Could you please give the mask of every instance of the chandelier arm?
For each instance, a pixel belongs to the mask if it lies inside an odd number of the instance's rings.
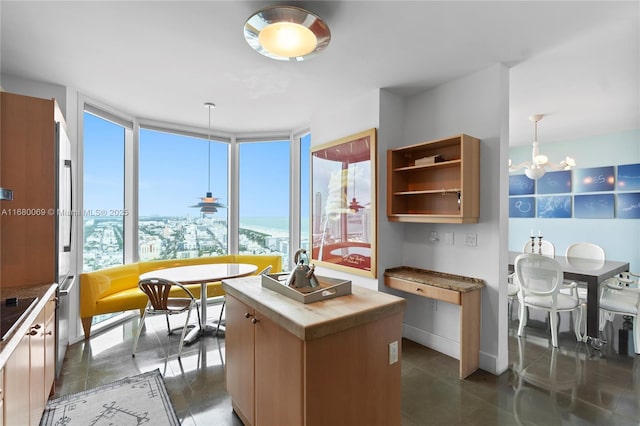
[[[527,161],[523,162],[521,162],[521,163],[509,166],[509,171],[514,172],[512,171],[517,171],[523,168],[528,168],[531,166],[531,162]]]

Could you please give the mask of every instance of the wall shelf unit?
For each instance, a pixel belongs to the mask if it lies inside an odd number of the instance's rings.
[[[389,221],[398,222],[446,223],[477,223],[479,218],[480,144],[479,139],[463,134],[448,138],[426,142],[387,151],[387,216]]]

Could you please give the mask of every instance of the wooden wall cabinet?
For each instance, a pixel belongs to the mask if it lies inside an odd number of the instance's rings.
[[[13,201],[0,201],[2,212],[2,229],[0,235],[0,258],[2,262],[0,273],[0,287],[23,286],[55,282],[57,278],[56,273],[56,254],[58,249],[55,244],[56,222],[55,206],[56,184],[56,160],[55,121],[64,122],[63,117],[55,101],[2,92],[0,93],[2,118],[0,152],[0,186],[13,190]]]
[[[479,219],[480,181],[480,141],[473,137],[463,134],[452,137],[389,150],[387,152],[387,216],[389,221],[396,222],[448,223],[477,223]]]

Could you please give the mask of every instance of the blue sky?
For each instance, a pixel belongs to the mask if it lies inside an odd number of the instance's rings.
[[[208,190],[208,140],[143,129],[140,135],[139,194],[140,216],[158,215],[195,216],[199,214],[198,209],[187,207],[197,204]],[[240,217],[271,216],[288,216],[289,172],[289,141],[270,143],[240,143]],[[122,127],[87,113],[84,118],[85,134],[84,161],[84,209],[121,209],[125,206],[123,200],[124,170],[124,131]],[[228,165],[228,144],[212,141],[211,146],[211,192],[224,206],[229,204],[227,183]],[[302,182],[303,194],[308,194],[309,176],[308,160],[302,163]],[[304,141],[303,158],[308,159],[309,135]],[[303,199],[303,217],[308,214],[308,201]],[[220,209],[216,215],[225,217],[228,209]]]

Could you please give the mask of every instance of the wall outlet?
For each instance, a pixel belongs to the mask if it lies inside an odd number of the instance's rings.
[[[394,341],[389,344],[389,365],[392,365],[398,362],[399,354],[398,341]]]
[[[464,245],[467,246],[477,246],[477,234],[473,233],[465,233],[464,236]]]
[[[454,233],[452,232],[446,232],[445,235],[445,244],[450,246],[454,245]]]
[[[432,231],[430,234],[430,240],[432,243],[436,243],[439,242],[439,235],[437,231]]]

